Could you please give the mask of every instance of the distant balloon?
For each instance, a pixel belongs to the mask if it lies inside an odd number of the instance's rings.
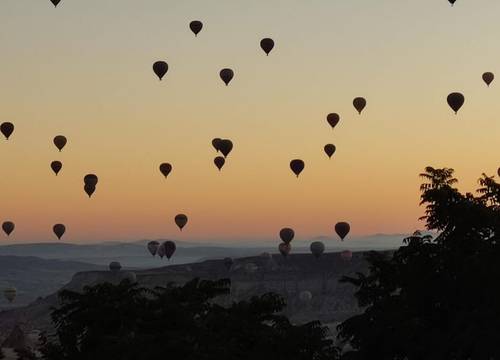
[[[84,190],[89,197],[90,198],[92,196],[96,189],[96,186],[88,185],[84,185]]]
[[[223,140],[219,138],[214,138],[212,141],[212,145],[216,151],[217,152],[221,151],[220,150],[220,142]]]
[[[358,97],[353,100],[353,105],[360,115],[367,103],[365,98],[361,97]]]
[[[351,261],[353,255],[351,251],[349,250],[345,250],[341,252],[341,256],[342,260],[347,261]]]
[[[483,81],[486,83],[488,87],[489,87],[492,82],[493,82],[494,78],[494,74],[491,72],[485,72],[482,76]]]
[[[166,179],[172,170],[172,165],[168,163],[162,163],[159,167],[160,171]]]
[[[62,168],[62,163],[59,161],[52,161],[50,165],[51,168],[55,174],[57,176],[60,171]]]
[[[261,40],[260,45],[262,49],[268,56],[274,47],[275,43],[274,42],[271,38],[265,38]]]
[[[1,132],[5,137],[8,141],[9,138],[12,134],[14,130],[14,126],[12,123],[8,122],[5,122],[0,125],[0,130]]]
[[[284,228],[280,230],[279,235],[284,244],[288,244],[292,241],[295,235],[294,230],[290,228]]]
[[[58,149],[60,151],[64,148],[67,142],[67,141],[66,137],[62,135],[57,135],[59,136],[54,137],[53,142],[54,144]]]
[[[179,214],[175,216],[175,220],[174,218],[176,225],[180,228],[181,232],[183,228],[184,228],[188,221],[188,217],[184,214]]]
[[[463,105],[465,101],[464,95],[458,92],[454,92],[454,93],[449,94],[447,98],[448,105],[452,108],[456,115],[460,109]]]
[[[322,242],[318,241],[311,243],[310,248],[310,250],[314,257],[318,259],[323,254],[325,250],[325,246]]]
[[[448,0],[451,5],[452,7],[456,1],[457,0]]]
[[[200,21],[194,20],[196,21],[192,21],[189,26],[192,32],[197,36],[200,31],[201,31],[203,27],[203,23]]]
[[[122,267],[120,263],[115,261],[114,261],[110,263],[109,266],[110,271],[115,272],[116,272],[120,271]]]
[[[53,231],[54,233],[60,241],[61,238],[64,234],[66,230],[66,229],[65,225],[61,224],[57,224],[53,226]]]
[[[5,288],[3,294],[4,292],[4,296],[10,304],[11,303],[15,300],[15,299],[17,296],[17,292],[16,288],[12,287],[7,287],[9,288]]]
[[[290,162],[290,167],[294,174],[298,177],[303,170],[305,166],[304,162],[302,160],[298,159],[295,159]]]
[[[220,172],[225,163],[225,158],[221,156],[219,156],[214,159],[214,163],[218,169]]]
[[[224,266],[228,272],[230,270],[234,262],[232,258],[228,257],[224,258],[223,262]]]
[[[303,303],[309,303],[312,299],[312,293],[309,291],[303,291],[299,293],[299,300]]]
[[[336,149],[335,145],[331,144],[328,144],[324,146],[324,150],[328,157],[331,158],[335,152],[336,150]]]
[[[497,170],[497,173],[499,177],[500,175],[500,166]]]
[[[336,113],[331,113],[327,115],[327,121],[332,128],[332,129],[336,127],[340,120],[340,116]]]
[[[53,4],[56,8],[57,6],[60,2],[62,0],[50,0]]]
[[[153,69],[154,73],[159,77],[160,82],[167,72],[169,68],[168,64],[166,62],[162,61],[158,61],[153,64]]]
[[[220,152],[224,155],[225,158],[229,155],[233,148],[233,144],[231,140],[228,139],[224,139],[219,142],[219,148]]]
[[[94,174],[89,174],[84,177],[84,190],[90,198],[95,191],[96,190],[96,186],[98,182],[98,177]]]
[[[155,256],[157,252],[160,245],[161,244],[157,241],[150,241],[149,243],[148,241],[147,248],[149,252],[150,252],[152,256]]]
[[[4,223],[3,221],[2,228],[3,230],[6,234],[8,236],[13,232],[15,228],[15,224],[13,222],[9,221],[5,221]]]
[[[341,239],[343,241],[350,231],[350,227],[349,223],[345,222],[340,222],[335,225],[335,230],[337,234]]]
[[[163,244],[164,249],[165,247],[165,256],[168,258],[166,259],[170,259],[176,250],[176,246],[174,242],[172,241],[166,241]]]
[[[291,244],[287,243],[289,244],[282,242],[284,243],[280,243],[278,248],[281,255],[286,258],[289,254],[291,251]]]
[[[160,256],[161,260],[165,255],[165,248],[164,244],[161,244],[158,248],[157,252],[158,256]]]
[[[229,83],[230,83],[234,76],[234,71],[231,69],[227,68],[220,70],[220,77],[226,85],[227,87]]]

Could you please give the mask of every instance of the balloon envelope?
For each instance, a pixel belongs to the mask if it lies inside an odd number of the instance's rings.
[[[65,225],[61,224],[57,224],[53,226],[53,231],[54,233],[60,241],[61,238],[64,234],[66,230],[66,229]]]
[[[197,36],[200,31],[201,31],[203,27],[203,23],[201,21],[195,20],[196,21],[192,21],[189,26],[192,32]]]
[[[315,258],[319,258],[324,252],[325,250],[325,246],[322,242],[318,241],[311,243],[310,248],[311,253],[312,253]]]
[[[298,177],[303,170],[305,166],[305,164],[302,160],[298,159],[295,159],[290,162],[290,167],[294,174]]]
[[[227,86],[233,78],[234,76],[234,71],[231,69],[227,68],[220,70],[220,77],[226,85]]]
[[[59,161],[52,161],[50,165],[50,166],[52,170],[55,173],[56,177],[62,168],[62,163]]]
[[[494,79],[494,74],[491,72],[485,72],[482,76],[483,81],[487,84],[488,87],[493,81]]]
[[[91,185],[96,186],[98,182],[98,177],[94,174],[88,174],[84,176],[84,184],[87,185]]]
[[[184,214],[179,214],[177,215],[176,215],[174,220],[176,224],[180,229],[182,231],[183,227],[184,228],[188,221],[188,217]]]
[[[219,142],[219,149],[222,154],[226,157],[229,155],[233,148],[233,144],[231,140],[227,139],[224,139]]]
[[[361,97],[356,97],[353,101],[353,105],[360,115],[367,103],[365,98]]]
[[[172,241],[165,241],[163,244],[163,245],[165,249],[165,256],[168,258],[166,259],[170,259],[176,250],[176,246],[174,242]]]
[[[51,0],[52,3],[56,8],[57,6],[60,2],[62,0]]]
[[[458,92],[455,92],[448,95],[447,100],[448,105],[450,106],[455,113],[456,114],[460,109],[463,105],[465,101],[465,99],[464,95]]]
[[[289,244],[282,242],[284,243],[280,243],[278,249],[280,253],[283,257],[287,257],[291,251],[291,244],[287,243]]]
[[[336,113],[331,113],[327,115],[327,121],[332,128],[336,128],[334,127],[339,123],[340,119],[340,116]]]
[[[61,151],[64,147],[66,145],[67,141],[66,137],[62,135],[57,135],[59,136],[55,136],[53,140],[54,145],[58,148],[59,151]]]
[[[153,64],[153,69],[154,73],[158,76],[159,80],[161,81],[163,77],[164,77],[168,70],[168,64],[164,61],[158,61]]]
[[[157,241],[150,241],[149,243],[148,241],[147,248],[149,252],[150,252],[152,256],[155,256],[157,252],[160,245],[161,244]]]
[[[335,145],[331,144],[328,144],[324,146],[324,150],[328,157],[331,158],[335,152],[336,150],[336,149]]]
[[[295,234],[293,229],[289,228],[283,228],[282,230],[281,228],[279,235],[284,244],[289,244],[293,239]]]
[[[96,187],[92,185],[84,185],[84,190],[89,197],[90,198],[92,196],[96,189]]]
[[[115,261],[111,262],[110,261],[109,268],[111,271],[116,272],[120,271],[122,267],[120,263]]]
[[[274,42],[271,38],[265,38],[261,40],[260,45],[262,49],[268,56],[274,47],[275,43]]]
[[[2,228],[3,230],[6,234],[8,236],[13,232],[15,228],[15,224],[13,222],[9,221],[5,221],[4,223],[3,221]]]
[[[343,241],[350,231],[350,227],[349,223],[345,222],[340,222],[335,225],[335,230],[337,234]]]
[[[448,0],[451,5],[452,7],[456,1],[457,0]]]
[[[9,138],[12,134],[14,130],[14,126],[12,123],[8,122],[5,122],[0,125],[0,130],[1,132],[5,137],[8,141]]]
[[[219,138],[214,138],[212,141],[212,145],[216,151],[217,152],[221,151],[220,150],[220,142],[223,140]]]
[[[214,159],[214,163],[220,172],[225,163],[225,158],[220,156],[219,156]]]
[[[164,176],[166,179],[168,175],[169,175],[172,170],[172,165],[168,163],[162,163],[159,167],[160,171]]]
[[[163,258],[165,255],[165,249],[164,244],[162,244],[158,247],[157,254],[161,257],[159,258]]]

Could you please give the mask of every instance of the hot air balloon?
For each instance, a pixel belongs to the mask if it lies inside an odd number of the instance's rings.
[[[59,151],[61,151],[64,147],[66,145],[67,141],[66,137],[62,135],[57,135],[59,136],[55,136],[53,140],[54,145],[58,148]]]
[[[335,145],[331,144],[328,144],[324,146],[324,150],[328,157],[331,158],[335,152],[336,150],[336,149]]]
[[[341,239],[343,241],[350,231],[350,227],[349,223],[345,222],[340,222],[335,225],[335,230],[337,234]]]
[[[212,141],[212,145],[216,151],[217,152],[221,151],[220,150],[220,142],[223,140],[219,138],[214,138]]]
[[[57,6],[60,2],[62,0],[50,0],[53,4],[56,8]]]
[[[233,144],[231,140],[227,139],[224,139],[219,142],[219,148],[220,152],[224,155],[225,159],[229,155],[233,148]]]
[[[175,216],[175,220],[174,218],[176,225],[180,228],[181,232],[182,230],[187,223],[188,221],[188,217],[184,214],[179,214]]]
[[[310,248],[310,250],[314,257],[318,259],[323,254],[325,250],[325,246],[322,242],[318,241],[311,243]]]
[[[120,263],[119,262],[113,261],[114,262],[110,262],[109,267],[110,271],[115,272],[116,272],[120,271],[122,267]]]
[[[457,0],[448,0],[451,5],[452,7],[456,1]]]
[[[163,246],[165,250],[165,256],[168,258],[166,259],[170,259],[176,250],[176,246],[174,242],[172,241],[165,241],[163,244]]]
[[[66,229],[65,225],[61,224],[55,224],[53,227],[53,231],[54,233],[60,241],[61,238],[64,234],[66,230]]]
[[[338,124],[340,120],[340,116],[336,113],[331,113],[327,115],[327,121],[332,128],[333,129]]]
[[[154,73],[159,77],[160,82],[167,72],[169,68],[168,64],[166,62],[162,61],[158,61],[153,64],[153,69]]]
[[[274,42],[271,38],[265,38],[261,40],[260,45],[262,49],[268,56],[274,47],[275,43]]]
[[[195,37],[197,36],[200,31],[201,31],[203,27],[203,23],[200,21],[195,20],[195,21],[190,22],[189,26],[191,30],[195,35]]]
[[[14,130],[14,126],[12,123],[8,122],[5,122],[0,125],[0,130],[1,132],[5,137],[8,141],[9,138],[12,134]]]
[[[224,266],[228,272],[230,270],[234,262],[232,258],[228,257],[224,258],[223,262]]]
[[[449,94],[447,98],[448,105],[452,108],[455,113],[456,114],[463,105],[465,101],[464,95],[458,92],[454,92],[450,94]]]
[[[148,241],[147,248],[149,252],[150,252],[152,256],[155,256],[157,252],[160,245],[161,244],[157,241],[150,241],[149,243]]]
[[[9,287],[4,289],[4,296],[10,304],[11,303],[15,300],[15,299],[17,296],[17,289],[13,287]]]
[[[84,189],[90,198],[95,191],[98,181],[98,177],[94,174],[89,174],[84,177]]]
[[[89,198],[92,196],[96,189],[96,187],[91,185],[84,185],[84,189],[85,193],[89,196]]]
[[[353,105],[360,115],[367,103],[365,98],[361,97],[356,97],[353,101]]]
[[[284,244],[288,244],[292,241],[295,235],[294,230],[290,228],[284,228],[280,230],[279,235]]]
[[[227,86],[233,78],[234,76],[234,72],[233,70],[228,68],[225,68],[220,71],[220,77],[226,85]]]
[[[219,156],[214,159],[214,163],[220,172],[225,163],[225,158],[221,156]]]
[[[158,256],[160,256],[161,260],[165,255],[165,248],[163,244],[161,244],[158,248],[157,252]]]
[[[13,222],[9,221],[5,221],[4,223],[3,221],[2,228],[3,230],[6,234],[8,236],[13,232],[15,228],[15,224]]]
[[[483,81],[487,84],[488,88],[493,81],[494,79],[494,74],[491,72],[485,72],[486,73],[483,73],[482,77]]]
[[[500,166],[497,170],[497,173],[499,177],[500,175]]]
[[[288,256],[291,251],[291,244],[287,243],[289,244],[282,242],[284,243],[280,243],[278,248],[281,255],[285,258]]]
[[[304,162],[302,160],[298,159],[295,159],[290,162],[290,167],[294,174],[298,177],[303,170],[305,166]]]
[[[346,250],[342,251],[340,255],[341,255],[342,260],[347,261],[351,261],[353,255],[351,251],[349,250]]]
[[[50,165],[51,168],[55,174],[57,176],[60,171],[62,168],[62,163],[59,161],[52,161]]]
[[[299,300],[303,303],[309,303],[312,299],[312,293],[309,291],[301,291],[299,294]]]
[[[162,173],[166,179],[172,170],[172,165],[168,163],[162,163],[159,167],[160,172]]]

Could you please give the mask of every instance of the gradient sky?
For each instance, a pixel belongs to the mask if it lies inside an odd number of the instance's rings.
[[[48,0],[1,0],[0,5],[0,122],[11,121],[17,126],[11,141],[0,141],[0,219],[15,221],[16,229],[9,239],[2,237],[0,242],[55,241],[51,225],[61,222],[67,225],[66,241],[129,240],[152,238],[231,240],[274,238],[281,227],[292,226],[300,239],[332,234],[336,221],[350,221],[354,236],[375,233],[406,233],[422,227],[418,174],[426,165],[454,167],[462,190],[473,190],[482,171],[493,175],[500,164],[500,83],[487,88],[480,78],[485,70],[500,73],[500,2],[496,0],[458,0],[453,9],[446,0],[256,0],[174,0],[62,0],[56,10]],[[230,138],[236,144],[221,174],[212,163],[215,153],[210,144],[213,137]],[[445,103],[448,92],[463,91],[467,102],[456,117]],[[83,193],[83,175],[96,172],[100,180],[92,200]],[[155,60],[167,60],[171,69],[160,83],[150,69]],[[302,157],[307,166],[298,180],[289,170],[289,160]],[[220,68],[231,67],[237,74],[228,88],[217,78]],[[258,47],[262,37],[272,37],[277,45],[268,58]],[[353,97],[366,96],[369,105],[360,117],[351,106]],[[188,213],[190,222],[181,234],[173,223],[176,213]],[[342,121],[333,132],[324,119],[329,112],[339,112]],[[52,144],[53,136],[64,133],[69,143],[60,154]],[[190,20],[203,20],[205,29],[195,38],[188,28]],[[164,181],[157,168],[165,160],[175,167],[170,177]],[[48,167],[52,160],[61,160],[65,166],[57,178]],[[323,152],[324,144],[335,143],[338,151],[330,161]]]

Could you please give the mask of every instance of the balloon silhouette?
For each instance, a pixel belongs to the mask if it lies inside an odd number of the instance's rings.
[[[310,248],[310,250],[314,257],[318,259],[323,254],[325,250],[325,246],[322,242],[318,241],[311,243]]]
[[[197,36],[200,31],[201,31],[203,27],[203,23],[200,21],[194,20],[196,21],[192,21],[189,26],[191,30],[195,35],[195,37]]]
[[[451,5],[452,7],[456,1],[457,0],[448,0]]]
[[[328,144],[324,146],[324,150],[328,157],[331,158],[335,152],[336,150],[336,149],[335,145],[331,144]]]
[[[220,172],[225,163],[225,158],[220,156],[219,156],[214,159],[214,163],[218,169]]]
[[[485,72],[482,76],[483,81],[486,83],[488,87],[489,87],[492,82],[493,82],[494,78],[494,74],[491,72]]]
[[[360,115],[367,103],[365,98],[361,97],[356,97],[353,101],[353,105]]]
[[[274,42],[271,38],[265,38],[261,40],[260,45],[262,49],[268,56],[274,47],[275,43]]]
[[[169,68],[167,63],[163,61],[158,61],[153,64],[153,69],[154,73],[158,76],[159,80],[160,80],[160,82],[167,72]]]
[[[278,249],[281,255],[286,258],[289,254],[291,251],[291,244],[284,243],[280,243]]]
[[[60,2],[62,0],[50,0],[53,4],[56,8],[57,6]]]
[[[294,174],[298,177],[303,170],[305,166],[304,162],[302,160],[298,159],[295,159],[290,162],[290,167]]]
[[[62,168],[62,163],[59,161],[52,161],[50,165],[50,166],[52,170],[55,173],[56,177]]]
[[[110,262],[109,267],[110,271],[115,272],[116,272],[120,271],[122,267],[120,263],[119,262],[113,261],[114,262]]]
[[[500,176],[500,166],[497,171],[498,176]]]
[[[220,151],[224,156],[225,158],[229,155],[233,148],[233,144],[231,140],[225,139],[224,139],[220,141],[218,146]]]
[[[294,230],[290,228],[283,228],[282,230],[281,228],[279,235],[284,244],[288,244],[292,241],[295,235]]]
[[[165,241],[163,244],[163,246],[165,250],[165,256],[168,258],[166,259],[170,259],[176,250],[176,246],[174,242],[172,241]]]
[[[12,134],[14,130],[14,126],[12,123],[8,122],[5,122],[0,125],[0,130],[1,132],[5,137],[8,141],[9,138]]]
[[[17,289],[13,287],[9,287],[5,289],[4,290],[4,297],[9,301],[7,302],[11,303],[16,299],[17,295]]]
[[[53,140],[54,145],[56,146],[59,151],[61,151],[65,146],[67,142],[67,141],[66,137],[62,135],[57,135],[59,136],[55,136]]]
[[[8,236],[13,232],[15,228],[15,224],[13,222],[9,221],[6,221],[2,223],[2,228],[6,235]]]
[[[463,105],[465,101],[464,95],[458,92],[454,92],[450,94],[449,94],[447,98],[448,105],[450,106],[455,113],[456,114],[460,109]]]
[[[161,244],[157,241],[150,241],[149,243],[148,241],[147,248],[149,252],[150,252],[152,256],[155,256],[157,252],[160,245]]]
[[[223,140],[219,138],[214,138],[212,141],[212,145],[216,151],[217,152],[221,151],[220,150],[220,142]]]
[[[226,85],[227,87],[229,83],[230,83],[234,76],[234,72],[233,70],[228,68],[225,68],[220,71],[220,77]]]
[[[166,179],[168,175],[169,175],[172,170],[172,165],[168,163],[162,163],[159,167],[160,172],[161,172]]]
[[[57,224],[53,226],[53,231],[54,233],[60,241],[61,238],[64,234],[66,230],[66,229],[65,225],[61,224]]]
[[[165,249],[164,244],[161,244],[158,248],[157,252],[158,256],[162,259],[165,255]]]
[[[350,227],[349,223],[345,222],[340,222],[335,225],[335,230],[337,234],[341,239],[343,241],[350,231]]]
[[[174,218],[176,224],[182,232],[183,227],[184,228],[188,221],[188,217],[184,214],[179,214],[175,216],[175,220]]]
[[[89,174],[84,177],[84,190],[90,198],[95,191],[97,183],[98,183],[98,177],[94,174]]]
[[[333,129],[338,124],[340,120],[340,116],[336,113],[331,113],[327,115],[327,121],[332,128]]]

